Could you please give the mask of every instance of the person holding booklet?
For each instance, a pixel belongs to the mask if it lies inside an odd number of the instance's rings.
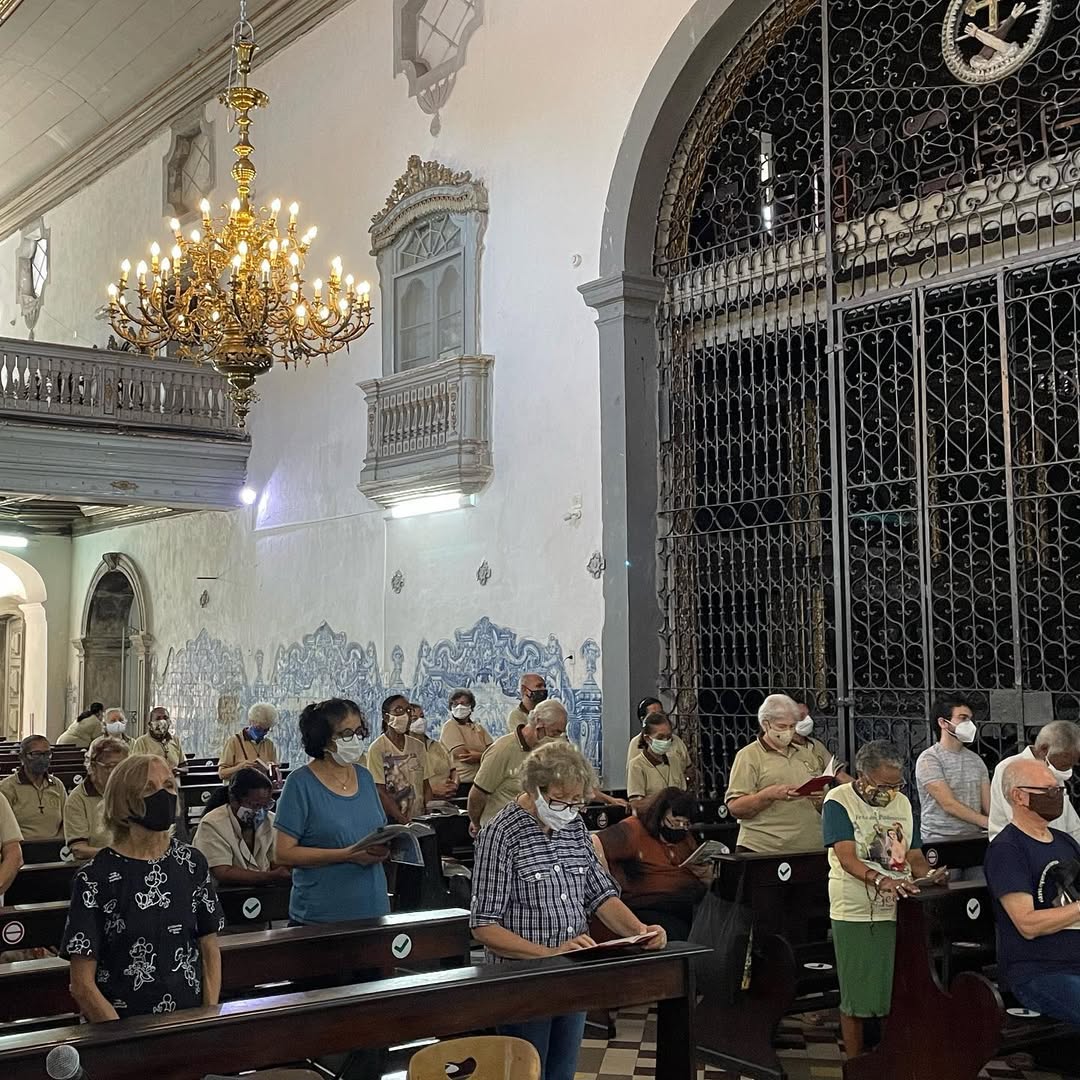
[[[662,925],[646,925],[620,900],[617,886],[599,863],[580,813],[588,793],[599,785],[595,772],[578,750],[561,739],[536,747],[516,771],[523,791],[496,814],[478,834],[473,871],[473,896],[470,923],[475,937],[485,948],[488,961],[521,960],[577,953],[597,946],[586,930],[593,915],[617,935],[646,936],[640,943],[646,949],[663,949],[668,939]],[[585,1021],[584,1011],[498,1027],[499,1034],[523,1038],[535,1045],[541,1058],[543,1080],[573,1080]]]
[[[671,723],[662,712],[648,714],[643,718],[641,734],[639,738],[640,751],[629,762],[627,774],[627,794],[631,802],[647,799],[670,787],[687,790],[688,759],[684,745],[682,751],[677,748]]]

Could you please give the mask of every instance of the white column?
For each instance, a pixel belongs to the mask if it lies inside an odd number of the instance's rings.
[[[40,733],[55,737],[60,731],[48,731],[49,720],[47,694],[48,681],[47,662],[47,624],[44,603],[30,602],[19,605],[25,624],[25,649],[23,678],[22,734]],[[60,721],[64,717],[61,710]]]

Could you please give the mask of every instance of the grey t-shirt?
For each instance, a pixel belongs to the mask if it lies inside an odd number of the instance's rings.
[[[920,832],[923,843],[935,840],[984,834],[977,826],[948,814],[927,790],[927,784],[943,779],[957,800],[976,812],[981,812],[981,786],[990,781],[987,766],[975,752],[967,749],[957,752],[943,748],[939,742],[926,750],[918,757],[915,773],[921,809]]]

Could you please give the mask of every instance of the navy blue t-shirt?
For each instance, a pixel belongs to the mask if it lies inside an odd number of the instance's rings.
[[[1035,839],[1010,823],[988,846],[983,867],[994,903],[998,935],[998,961],[1005,984],[1013,988],[1038,975],[1080,972],[1080,930],[1063,930],[1027,941],[1023,938],[1000,902],[1003,896],[1013,893],[1025,893],[1032,896],[1035,910],[1044,910],[1058,906],[1059,886],[1047,877],[1053,866],[1069,864],[1080,857],[1080,845],[1067,833],[1051,829],[1052,839],[1046,843]]]

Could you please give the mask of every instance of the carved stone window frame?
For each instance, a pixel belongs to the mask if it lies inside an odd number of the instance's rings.
[[[36,324],[43,304],[44,294],[52,275],[51,230],[44,225],[41,217],[21,228],[20,242],[16,252],[16,281],[17,299],[24,322],[29,332],[29,340],[34,340]],[[33,259],[40,241],[45,241],[49,262],[49,269],[39,288],[34,286]]]
[[[418,155],[412,155],[403,174],[395,183],[383,209],[373,216],[370,233],[380,281],[383,375],[388,376],[399,371],[397,354],[399,339],[396,296],[398,254],[412,238],[417,227],[437,217],[449,216],[461,231],[463,308],[461,356],[474,356],[480,354],[480,265],[488,212],[488,193],[482,181],[474,180],[469,172],[457,172],[435,161],[422,162]],[[433,348],[434,363],[440,359]]]
[[[203,135],[207,141],[210,176],[203,196],[207,198],[216,185],[216,154],[213,122],[207,119],[202,108],[173,123],[171,127],[171,140],[169,148],[162,160],[162,172],[163,216],[176,218],[185,224],[200,218],[199,205],[185,206],[182,202],[182,196],[171,188],[170,173],[178,163],[177,159],[181,152],[183,142]]]

